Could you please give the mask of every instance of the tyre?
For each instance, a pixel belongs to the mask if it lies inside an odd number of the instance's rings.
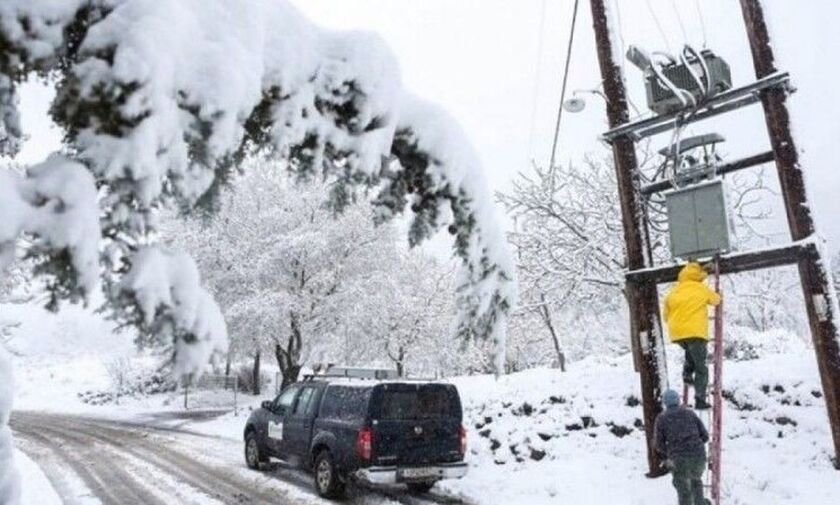
[[[251,431],[246,435],[245,442],[245,458],[248,468],[256,470],[260,470],[263,464],[268,463],[268,457],[264,452],[260,446],[257,438],[255,432]]]
[[[417,494],[424,494],[429,492],[434,485],[434,482],[415,482],[413,483],[408,483],[407,486],[410,493]]]
[[[343,498],[345,491],[345,484],[342,480],[336,467],[331,453],[327,450],[322,450],[316,457],[314,465],[314,476],[316,491],[320,497],[332,499]]]

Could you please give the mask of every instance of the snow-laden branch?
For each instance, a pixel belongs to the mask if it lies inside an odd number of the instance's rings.
[[[418,243],[445,226],[455,235],[455,250],[464,263],[461,286],[463,334],[494,338],[501,345],[504,339],[504,316],[514,302],[513,270],[477,157],[472,153],[465,135],[438,109],[405,96],[396,59],[379,37],[367,33],[324,31],[308,21],[285,0],[69,0],[5,0],[0,8],[0,74],[16,82],[31,72],[58,72],[61,76],[52,110],[53,117],[65,130],[77,156],[93,174],[100,188],[101,224],[106,241],[106,278],[117,275],[108,285],[117,287],[139,245],[148,242],[156,227],[155,209],[174,201],[184,205],[212,202],[218,188],[249,153],[267,151],[289,160],[289,167],[303,178],[322,173],[335,180],[330,204],[339,210],[355,197],[355,187],[384,184],[381,219],[393,216],[408,207],[415,213],[410,242]],[[3,102],[3,112],[14,112],[14,105]],[[400,168],[385,160],[398,158]]]

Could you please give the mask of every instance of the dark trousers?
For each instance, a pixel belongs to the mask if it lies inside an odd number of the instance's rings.
[[[707,503],[704,497],[702,477],[706,464],[706,459],[703,455],[698,457],[676,457],[672,458],[672,473],[673,485],[677,491],[679,505],[704,505]]]
[[[708,346],[707,340],[700,338],[690,338],[678,341],[678,344],[685,350],[685,358],[683,370],[684,380],[694,383],[695,399],[705,401],[708,384],[709,372],[707,364]]]

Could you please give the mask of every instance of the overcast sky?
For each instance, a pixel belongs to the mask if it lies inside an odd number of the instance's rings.
[[[481,155],[493,188],[504,190],[518,171],[527,168],[531,159],[547,164],[555,117],[573,0],[293,0],[316,24],[337,29],[360,29],[378,32],[389,44],[401,62],[405,85],[415,93],[444,105],[462,124]],[[782,68],[790,70],[799,91],[791,100],[798,142],[804,151],[803,160],[821,231],[830,238],[832,250],[840,246],[840,170],[836,148],[840,144],[839,111],[836,88],[840,75],[835,64],[840,43],[836,20],[840,18],[840,7],[835,0],[764,0],[771,13],[774,42]],[[706,44],[730,62],[736,85],[748,83],[754,76],[738,0],[618,0],[624,44],[637,44],[648,50],[678,50],[686,41],[699,47]],[[689,133],[721,132],[728,140],[724,153],[732,158],[764,151],[769,147],[760,106],[696,125]],[[606,127],[602,101],[588,94],[586,110],[578,114],[565,114],[558,158],[565,162],[579,160],[586,152],[608,154],[596,138]],[[23,94],[24,128],[33,136],[20,159],[26,163],[40,159],[59,142],[60,134],[44,120],[50,90],[28,85]],[[568,90],[597,88],[599,81],[588,1],[582,0],[580,8]],[[644,110],[644,95],[640,73],[633,67],[626,68],[633,99]],[[783,232],[786,226],[777,221],[774,231]],[[697,8],[702,4],[702,22]],[[662,146],[668,139],[657,139]],[[781,215],[778,203],[773,208]]]

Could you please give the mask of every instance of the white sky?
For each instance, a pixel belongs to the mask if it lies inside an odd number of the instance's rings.
[[[442,104],[461,122],[484,161],[492,188],[504,190],[518,171],[526,168],[531,159],[547,164],[555,117],[573,0],[291,0],[313,20],[322,26],[339,29],[360,29],[378,32],[390,45],[400,60],[406,86],[417,94]],[[835,86],[840,74],[835,65],[840,44],[836,20],[840,18],[840,3],[833,0],[764,0],[772,15],[776,49],[781,68],[790,70],[799,91],[791,101],[797,134],[820,228],[836,251],[840,242],[840,172],[835,151],[840,135],[836,122],[840,115]],[[648,7],[649,3],[657,14],[672,52],[686,40],[699,47],[704,41],[696,5],[702,5],[709,46],[729,61],[736,86],[752,80],[754,76],[738,0],[619,0],[623,40],[650,50],[668,49]],[[728,138],[724,152],[733,158],[766,150],[769,146],[760,107],[756,107],[700,124],[688,133],[705,133],[713,129]],[[586,152],[608,154],[596,137],[606,128],[603,105],[597,97],[586,96],[588,105],[582,113],[564,115],[559,160],[579,160]],[[49,91],[37,86],[28,86],[23,92],[24,127],[32,137],[19,161],[36,162],[56,146],[61,135],[44,120]],[[595,88],[599,82],[588,0],[581,1],[568,90]],[[635,103],[644,109],[644,95],[639,71],[628,66],[627,77]],[[785,231],[784,222],[776,222],[775,231]],[[685,37],[680,28],[680,19],[685,27]],[[775,179],[772,165],[767,172]]]

